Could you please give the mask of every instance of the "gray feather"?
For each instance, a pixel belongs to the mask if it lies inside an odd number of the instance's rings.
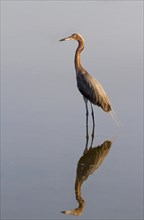
[[[77,77],[77,85],[79,90],[82,94],[85,97],[92,103],[96,105],[101,107],[104,111],[108,112],[111,111],[111,104],[109,99],[106,93],[101,85],[94,77],[89,74],[88,74],[86,70],[82,69],[81,72],[78,72]]]

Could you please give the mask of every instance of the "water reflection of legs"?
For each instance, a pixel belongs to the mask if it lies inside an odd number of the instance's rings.
[[[88,144],[89,138],[90,137],[86,136],[86,143],[85,148],[83,154],[83,155],[87,153],[88,149]]]

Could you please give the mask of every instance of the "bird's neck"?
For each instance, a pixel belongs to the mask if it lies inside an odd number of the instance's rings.
[[[81,71],[82,64],[81,66],[81,62],[80,55],[81,53],[84,48],[84,41],[80,40],[82,41],[78,41],[78,45],[75,55],[75,65],[76,73],[77,75],[80,69]]]

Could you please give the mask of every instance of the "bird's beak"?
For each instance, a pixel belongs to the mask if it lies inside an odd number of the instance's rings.
[[[64,41],[73,39],[71,38],[73,37],[68,37],[66,38],[61,39],[58,41]]]

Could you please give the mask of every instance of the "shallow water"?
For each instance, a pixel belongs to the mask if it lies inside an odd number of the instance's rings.
[[[83,10],[79,16],[79,11],[81,7],[81,2],[62,2],[36,1],[6,2],[2,1],[2,96],[1,157],[2,161],[1,174],[1,219],[73,219],[73,216],[61,214],[61,211],[73,209],[79,206],[75,197],[75,184],[77,165],[84,152],[86,141],[85,114],[85,107],[82,96],[77,90],[73,60],[76,43],[72,42],[57,42],[61,38],[76,32],[82,33],[86,42],[86,48],[82,56],[82,62],[87,70],[99,80],[109,95],[116,113],[121,125],[118,127],[110,116],[97,107],[94,108],[96,125],[93,148],[102,144],[108,140],[112,142],[109,152],[96,170],[94,166],[86,165],[93,170],[86,171],[88,178],[82,183],[81,194],[85,202],[83,211],[78,219],[142,219],[143,208],[142,199],[143,190],[142,179],[143,168],[142,164],[143,156],[143,140],[142,81],[142,2],[133,1],[128,2],[120,1],[115,2],[109,1],[83,2]],[[91,140],[92,120],[89,114],[89,147]],[[95,30],[93,29],[92,20],[95,24]],[[86,11],[89,16],[85,16]],[[79,23],[76,22],[79,17]]]

